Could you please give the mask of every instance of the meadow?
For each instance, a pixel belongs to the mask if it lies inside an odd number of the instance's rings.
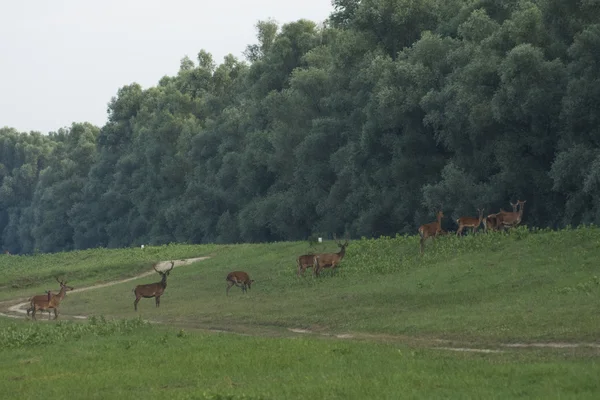
[[[159,309],[152,299],[142,299],[134,312],[132,288],[137,284],[159,281],[158,274],[117,285],[67,295],[61,306],[61,320],[47,322],[43,316],[38,322],[0,318],[0,385],[1,392],[14,394],[14,398],[35,398],[66,393],[75,381],[84,398],[120,398],[143,390],[146,398],[242,399],[327,398],[596,398],[600,395],[598,338],[600,281],[597,261],[600,255],[600,229],[590,226],[557,231],[516,228],[507,233],[469,235],[459,238],[449,235],[427,242],[424,256],[419,255],[418,237],[406,236],[352,240],[340,267],[315,279],[309,269],[304,277],[296,277],[295,256],[311,251],[335,251],[337,246],[331,241],[311,246],[306,242],[224,245],[172,245],[114,250],[98,249],[68,253],[0,257],[0,300],[17,299],[57,287],[53,277],[59,273],[75,288],[129,277],[148,270],[155,261],[204,256],[211,258],[172,270]],[[235,287],[225,296],[225,276],[232,270],[246,270],[256,281],[247,295]],[[511,346],[550,343],[563,347],[519,348]],[[92,316],[87,322],[69,321],[72,315]],[[480,350],[487,352],[451,351],[445,348]]]

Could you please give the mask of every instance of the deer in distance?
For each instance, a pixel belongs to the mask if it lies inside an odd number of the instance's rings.
[[[502,229],[516,226],[521,222],[524,204],[526,201],[517,200],[517,203],[510,202],[513,212],[507,212],[501,208],[499,212],[495,214],[491,214],[487,216],[484,220],[484,226],[486,233],[488,229],[495,230]]]
[[[349,243],[347,238],[344,243],[339,242],[335,234],[333,236],[337,244],[340,248],[340,251],[336,253],[322,253],[314,255],[314,275],[319,277],[321,269],[329,268],[331,267],[333,272],[337,265],[341,262],[345,255],[345,250]]]
[[[305,254],[307,255],[302,255],[297,258],[297,262],[298,268],[297,274],[298,276],[303,275],[306,269],[309,268],[313,268],[315,265],[315,255],[313,254]]]
[[[244,295],[247,291],[247,289],[251,289],[251,284],[256,281],[251,279],[247,273],[242,271],[233,271],[228,274],[226,278],[227,285],[226,292],[227,297],[228,293],[231,287],[235,285],[241,288]]]
[[[29,299],[30,303],[30,308],[27,309],[27,315],[32,314],[32,319],[36,321],[36,315],[37,311],[48,311],[50,320],[50,310],[54,310],[55,315],[54,319],[57,319],[59,314],[58,309],[59,305],[66,295],[67,291],[73,290],[73,287],[67,285],[67,281],[60,281],[57,277],[56,279],[61,288],[58,294],[52,295],[51,291],[48,291],[47,294],[34,296]]]
[[[160,306],[160,298],[164,293],[167,286],[167,277],[172,269],[174,268],[174,261],[171,261],[171,266],[168,270],[162,271],[156,269],[156,265],[153,267],[156,272],[160,274],[162,278],[160,282],[153,283],[149,284],[137,285],[133,291],[136,297],[134,304],[134,308],[137,312],[137,305],[141,298],[150,298],[155,297],[156,308]]]
[[[513,212],[506,212],[502,213],[501,222],[504,227],[514,227],[520,224],[522,218],[525,201],[517,200],[517,203],[513,204],[511,201],[511,205],[513,208]]]
[[[430,237],[436,237],[444,232],[441,227],[441,219],[445,216],[441,210],[437,212],[437,221],[426,224],[420,226],[418,230],[420,237],[420,253],[423,254],[424,250],[424,241]]]
[[[478,228],[481,224],[483,219],[483,215],[484,209],[477,209],[479,214],[479,218],[471,217],[461,217],[456,220],[456,222],[459,227],[456,233],[457,237],[461,235],[462,231],[465,227],[472,228],[472,234],[476,233]]]

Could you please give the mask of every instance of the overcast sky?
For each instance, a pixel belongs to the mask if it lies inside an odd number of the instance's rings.
[[[25,1],[2,1],[0,8],[0,127],[8,126],[24,132],[37,131],[44,133],[79,122],[88,121],[101,127],[106,121],[107,104],[120,87],[136,81],[145,88],[156,85],[163,75],[173,76],[178,72],[180,60],[186,55],[194,61],[199,50],[206,49],[219,65],[228,52],[241,59],[246,45],[256,43],[255,22],[272,18],[281,24],[303,18],[318,22],[327,18],[332,9],[331,0],[307,0],[297,1],[275,0],[223,0],[219,1],[185,0],[109,0],[95,1],[73,0],[29,0]]]

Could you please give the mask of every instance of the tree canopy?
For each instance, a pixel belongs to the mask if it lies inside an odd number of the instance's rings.
[[[218,65],[209,53],[201,49],[195,59],[183,57],[177,75],[162,78],[156,86],[144,90],[136,82],[121,88],[108,104],[108,122],[100,128],[81,122],[48,134],[18,132],[10,127],[0,128],[0,243],[13,254],[176,242],[223,243],[305,239],[312,234],[372,236],[414,233],[420,224],[433,221],[436,209],[443,207],[445,229],[454,229],[454,220],[483,207],[489,214],[517,199],[527,200],[524,222],[530,226],[555,227],[600,222],[600,16],[600,2],[588,0],[566,2],[558,0],[333,0],[333,14],[323,23],[301,20],[281,25],[272,20],[257,22],[257,43],[247,45],[243,61],[229,54]]]

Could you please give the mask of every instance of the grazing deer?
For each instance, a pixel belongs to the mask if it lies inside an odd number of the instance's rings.
[[[136,286],[133,291],[136,297],[134,304],[134,308],[137,312],[137,304],[141,298],[150,298],[155,297],[156,308],[160,306],[160,298],[163,294],[167,286],[167,277],[172,269],[174,268],[174,261],[171,261],[171,266],[168,270],[162,271],[156,269],[156,265],[153,267],[156,272],[160,274],[162,278],[160,282],[153,283],[149,284],[140,285]]]
[[[306,269],[309,268],[313,268],[315,264],[315,255],[313,254],[305,254],[307,255],[302,255],[297,258],[297,262],[298,268],[297,274],[298,276],[303,275]]]
[[[229,273],[226,278],[227,285],[226,292],[227,297],[228,293],[231,287],[235,285],[242,288],[243,293],[247,293],[247,289],[251,289],[251,284],[256,281],[250,279],[249,275],[245,272],[241,271],[235,271]]]
[[[461,235],[462,231],[466,226],[472,228],[472,233],[476,233],[478,228],[482,222],[483,218],[483,209],[477,209],[479,213],[479,218],[471,217],[459,217],[456,221],[459,227],[456,234],[457,236]]]
[[[36,315],[37,311],[48,311],[50,320],[50,310],[54,310],[55,318],[53,319],[58,319],[58,308],[61,302],[64,298],[66,294],[67,290],[73,290],[73,287],[68,286],[66,281],[61,281],[56,278],[57,282],[60,284],[61,288],[58,294],[52,295],[51,291],[47,291],[47,294],[34,296],[29,299],[30,303],[30,307],[27,311],[27,315],[32,314],[32,319],[36,321]]]
[[[426,224],[420,226],[418,230],[420,237],[420,251],[422,255],[424,251],[424,242],[427,238],[431,237],[435,237],[441,234],[443,231],[441,227],[441,220],[444,216],[443,211],[438,211],[437,216],[437,221]]]
[[[334,235],[334,239],[339,247],[340,247],[340,251],[336,253],[326,253],[316,254],[314,257],[314,275],[319,276],[321,270],[327,268],[331,267],[333,272],[337,265],[341,262],[345,255],[345,250],[349,243],[347,238],[343,244],[337,240],[335,233]]]

